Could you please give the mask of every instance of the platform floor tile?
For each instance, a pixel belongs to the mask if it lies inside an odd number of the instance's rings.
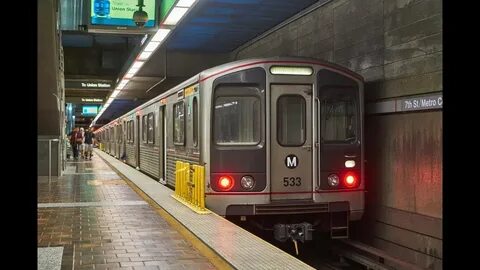
[[[202,255],[174,228],[166,221],[136,193],[98,156],[94,155],[93,161],[79,161],[66,163],[70,173],[49,181],[40,177],[38,182],[37,245],[39,249],[39,263],[47,260],[57,262],[58,268],[51,267],[45,269],[194,269],[215,269],[208,259]],[[52,251],[62,247],[62,253],[58,261],[58,253]],[[45,253],[46,248],[51,249],[49,253]],[[47,255],[56,253],[56,257]]]

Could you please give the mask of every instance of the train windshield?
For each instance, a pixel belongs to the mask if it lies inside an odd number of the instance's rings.
[[[358,94],[357,89],[353,87],[331,86],[325,86],[320,91],[321,110],[320,114],[321,124],[321,138],[323,142],[339,142],[352,143],[356,141],[358,134],[358,120],[359,114],[357,98]]]
[[[229,96],[227,97],[217,97],[215,101],[215,110],[214,114],[215,122],[214,124],[215,128],[215,142],[218,144],[258,144],[261,138],[260,134],[261,130],[260,125],[260,99],[255,96],[247,96],[237,97]]]

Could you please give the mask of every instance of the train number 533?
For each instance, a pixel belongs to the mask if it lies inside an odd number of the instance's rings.
[[[299,177],[284,177],[283,180],[283,184],[285,187],[290,186],[301,186],[301,178]]]

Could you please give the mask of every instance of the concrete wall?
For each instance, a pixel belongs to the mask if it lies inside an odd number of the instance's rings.
[[[56,14],[57,4],[55,0],[43,0],[38,2],[38,7],[37,28],[38,32],[37,39],[37,56],[38,60],[37,65],[37,77],[38,131],[39,135],[61,135],[60,118],[61,105],[56,96],[62,99],[62,92],[59,86],[60,77],[59,73],[60,67],[60,50],[58,33],[56,29]]]
[[[63,62],[63,56],[61,50],[59,31],[57,28],[58,8],[58,4],[56,0],[42,0],[38,1],[37,18],[37,73],[37,105],[38,103],[37,116],[38,150],[38,175],[48,175],[48,163],[45,162],[45,156],[48,156],[48,146],[46,149],[42,141],[45,137],[57,139],[63,139],[64,129],[64,97]],[[52,153],[52,159],[57,161],[64,149],[55,149]],[[52,175],[56,176],[60,174],[60,166],[55,165]]]
[[[237,59],[283,55],[315,57],[340,64],[362,74],[366,81],[366,102],[370,104],[413,95],[442,93],[442,2],[438,0],[334,0],[261,39],[238,49],[230,55]],[[367,213],[361,224],[363,240],[392,254],[403,259],[431,269],[441,269],[442,253],[442,111],[438,109],[405,113],[366,114],[366,145],[367,169],[366,173],[367,197]]]

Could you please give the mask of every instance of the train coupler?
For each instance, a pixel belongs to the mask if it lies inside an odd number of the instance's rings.
[[[312,240],[312,224],[305,222],[298,224],[278,224],[274,225],[274,238],[279,241],[284,242],[289,239],[296,241],[304,242],[307,241]]]

